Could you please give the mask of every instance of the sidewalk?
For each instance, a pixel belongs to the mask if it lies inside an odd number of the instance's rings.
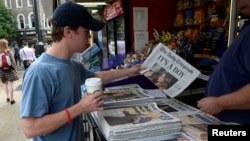
[[[22,78],[24,71],[18,71],[19,80],[14,82],[13,84],[14,88],[14,98],[16,102],[14,105],[10,105],[10,103],[7,103],[6,100],[6,94],[4,89],[4,85],[0,82],[0,114],[0,126],[1,130],[0,135],[0,141],[32,141],[30,138],[30,140],[25,137],[23,133],[20,125],[20,121],[21,121],[19,117],[20,108],[21,96],[21,90]]]

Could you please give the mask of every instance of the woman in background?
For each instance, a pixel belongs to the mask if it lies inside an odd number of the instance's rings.
[[[16,66],[16,62],[13,53],[11,52],[10,51],[8,47],[8,41],[5,39],[0,39],[0,54],[4,53],[8,53],[11,59],[12,66],[8,69],[6,69],[0,68],[0,78],[3,84],[4,82],[5,86],[5,90],[7,97],[7,102],[10,102],[11,105],[15,103],[15,101],[13,97],[13,82],[17,80],[18,80],[18,76],[15,74],[17,73]]]

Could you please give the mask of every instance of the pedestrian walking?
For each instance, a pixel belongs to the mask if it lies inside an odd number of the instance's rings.
[[[20,68],[22,66],[21,62],[22,63],[19,52],[20,51],[20,47],[19,49],[18,45],[17,43],[14,47],[14,56],[16,63],[17,69],[19,65]]]
[[[0,62],[1,65],[0,70],[0,78],[2,82],[5,86],[5,90],[7,98],[7,102],[10,102],[10,104],[15,104],[15,102],[13,92],[13,82],[17,80],[18,80],[17,72],[16,68],[16,64],[15,59],[13,54],[10,50],[8,46],[8,41],[5,39],[0,39],[0,55],[1,53]]]
[[[24,42],[24,47],[20,50],[19,55],[20,53],[20,58],[22,59],[25,71],[31,64],[31,62],[32,62],[36,60],[36,57],[34,51],[32,49],[28,47],[28,43],[26,42]]]

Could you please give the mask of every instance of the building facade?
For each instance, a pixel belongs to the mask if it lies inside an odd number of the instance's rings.
[[[21,44],[26,41],[31,45],[32,44],[36,44],[40,42],[45,43],[46,43],[50,42],[51,38],[50,34],[52,33],[48,24],[48,19],[52,16],[53,8],[53,1],[49,0],[3,0],[6,7],[12,11],[15,19],[17,22],[17,29],[18,37],[16,42],[20,45]],[[36,6],[36,8],[34,4],[38,4]],[[38,21],[38,24],[36,24],[36,21]]]

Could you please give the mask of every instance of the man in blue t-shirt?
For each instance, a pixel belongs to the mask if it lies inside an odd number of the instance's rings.
[[[103,110],[103,92],[99,91],[94,94],[86,94],[82,97],[81,86],[86,81],[84,80],[90,77],[99,77],[105,83],[118,78],[136,74],[141,70],[141,65],[137,65],[131,68],[114,71],[110,71],[92,72],[84,68],[83,64],[70,58],[75,53],[81,53],[90,46],[88,41],[91,36],[89,30],[98,31],[104,27],[104,22],[95,19],[90,15],[85,7],[72,2],[68,2],[58,6],[55,10],[52,18],[50,22],[52,26],[52,36],[53,42],[52,47],[40,56],[25,72],[22,85],[22,93],[21,110],[20,115],[22,128],[26,137],[31,138],[35,141],[84,141],[83,121],[82,114],[83,114],[95,111]]]
[[[223,121],[230,122],[234,122],[242,124],[250,124],[250,26],[249,21],[247,21],[239,34],[234,41],[226,51],[223,55],[221,59],[212,74],[208,83],[206,94],[206,98],[201,99],[198,103],[197,107],[202,111],[206,113],[214,115]],[[250,0],[238,0],[237,3],[238,8],[241,14],[248,16],[250,16]]]

